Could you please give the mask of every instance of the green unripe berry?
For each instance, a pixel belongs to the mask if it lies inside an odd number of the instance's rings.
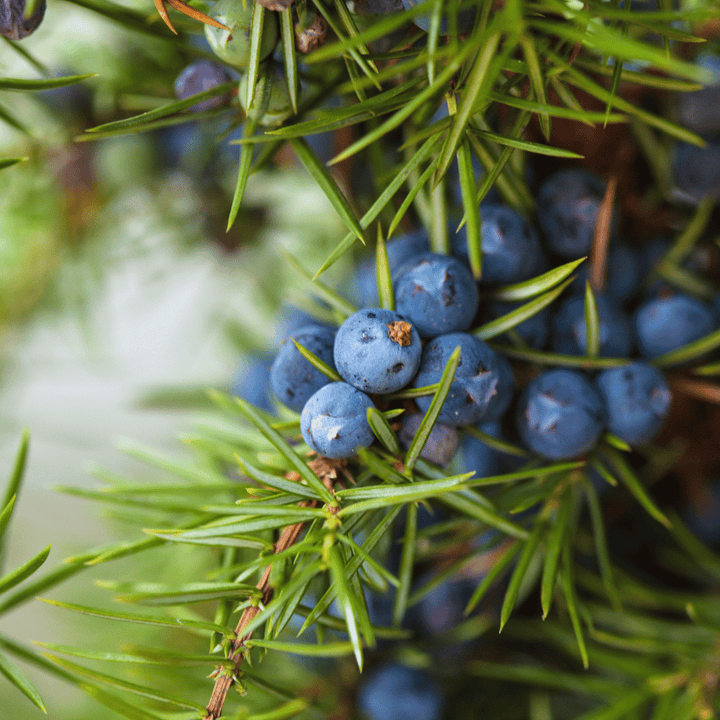
[[[228,63],[242,69],[246,69],[249,63],[251,40],[251,22],[255,0],[220,0],[212,6],[209,16],[226,25],[230,31],[208,25],[204,25],[206,38],[212,49],[219,58]],[[260,49],[260,59],[267,57],[272,51],[277,41],[278,35],[277,19],[274,13],[265,12],[264,16],[262,37]]]
[[[243,77],[240,83],[239,94],[241,104],[249,119],[255,120],[260,125],[267,127],[275,127],[280,125],[293,114],[293,110],[288,90],[286,76],[277,66],[270,66],[263,69],[258,77],[252,102],[248,108],[247,103],[247,91],[248,83],[247,76]]]

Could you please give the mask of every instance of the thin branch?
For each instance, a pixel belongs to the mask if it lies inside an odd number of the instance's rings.
[[[686,395],[715,404],[720,404],[720,385],[715,384],[700,380],[695,380],[683,377],[673,377],[668,379],[672,390],[677,391]]]
[[[215,682],[209,703],[206,707],[207,712],[203,720],[216,720],[221,716],[226,698],[234,682],[244,658],[243,650],[245,644],[252,636],[252,632],[243,633],[244,628],[251,622],[260,611],[260,606],[252,606],[245,609],[237,625],[233,642],[228,657],[236,663],[232,673],[221,668]],[[330,491],[333,492],[333,484],[338,478],[338,472],[345,472],[346,461],[333,461],[321,456],[309,463],[309,467],[314,471]],[[306,523],[302,522],[285,527],[274,546],[274,554],[280,553],[295,544]],[[265,568],[261,578],[256,587],[263,592],[262,607],[266,606],[271,601],[274,589],[269,585],[272,563]],[[297,503],[299,507],[313,508],[317,506],[318,500]],[[297,473],[289,473],[289,479],[300,479]]]
[[[590,285],[595,292],[602,293],[606,284],[606,270],[614,201],[616,196],[617,178],[613,176],[609,181],[601,204],[598,212],[589,269],[589,279]]]

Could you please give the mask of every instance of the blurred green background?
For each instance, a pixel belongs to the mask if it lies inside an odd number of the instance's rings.
[[[30,159],[0,173],[0,468],[10,472],[22,428],[31,430],[31,446],[25,483],[10,527],[8,561],[11,568],[52,542],[47,568],[74,554],[123,536],[111,511],[52,490],[55,485],[89,486],[92,472],[101,466],[131,476],[150,472],[116,447],[123,437],[177,454],[183,451],[176,438],[199,413],[191,407],[205,386],[228,389],[246,351],[270,350],[276,340],[280,288],[294,287],[299,299],[303,287],[277,257],[280,247],[297,255],[309,269],[318,265],[344,228],[318,188],[299,167],[252,176],[241,214],[230,236],[223,231],[238,158],[238,147],[222,145],[212,183],[203,178],[204,156],[175,157],[162,133],[130,136],[94,143],[71,143],[80,129],[147,102],[149,96],[169,97],[182,58],[170,43],[134,33],[78,7],[60,2],[51,4],[42,27],[20,47],[55,74],[98,73],[82,85],[44,93],[0,93],[0,105],[28,129],[27,133],[0,122],[0,157],[26,156]],[[18,640],[73,644],[84,641],[77,634],[97,633],[91,644],[98,648],[103,634],[123,633],[123,626],[73,616],[32,600],[0,619],[0,632]],[[27,668],[53,718],[117,717],[72,687]],[[91,602],[94,579],[108,578],[143,559],[88,570],[47,596],[74,602]],[[0,46],[0,76],[38,77],[37,68],[7,44]],[[0,718],[17,718],[38,712],[9,684],[0,691]],[[158,388],[169,388],[170,410],[143,406],[142,397]],[[187,135],[191,147],[202,132],[195,123]],[[336,281],[348,269],[342,262],[329,275]],[[148,4],[124,3],[150,15]]]

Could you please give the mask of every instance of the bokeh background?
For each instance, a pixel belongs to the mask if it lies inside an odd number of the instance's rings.
[[[122,537],[111,511],[55,490],[55,486],[87,487],[101,467],[132,477],[151,472],[120,448],[136,441],[180,457],[184,450],[178,438],[202,415],[205,387],[230,388],[250,356],[270,351],[277,342],[282,303],[278,288],[297,286],[297,298],[303,297],[302,285],[278,259],[280,248],[293,252],[309,268],[317,267],[344,228],[318,188],[289,157],[282,173],[272,169],[251,177],[241,215],[229,235],[223,230],[237,167],[238,147],[223,142],[215,153],[209,138],[219,130],[192,123],[171,132],[122,137],[93,143],[72,143],[80,130],[127,110],[148,109],[153,96],[170,98],[177,67],[183,66],[171,44],[130,32],[82,8],[58,1],[49,5],[44,24],[21,44],[35,59],[57,74],[99,74],[79,86],[39,93],[0,93],[0,104],[30,130],[28,134],[0,122],[0,156],[28,156],[28,161],[0,173],[0,439],[0,473],[10,472],[23,427],[31,431],[31,445],[26,478],[9,533],[8,566],[20,563],[49,543],[53,545],[47,568],[78,552]],[[38,602],[29,602],[0,620],[0,632],[21,641],[77,643],[79,626],[109,633],[119,630],[114,624],[84,622]],[[52,718],[117,717],[71,687],[29,669]],[[75,602],[88,602],[93,579],[106,578],[117,571],[104,566],[84,573],[47,596]],[[6,46],[0,47],[0,76],[39,77],[36,67]],[[36,712],[15,689],[4,683],[0,698],[0,719]],[[328,275],[336,282],[346,273],[348,265],[342,262]],[[123,3],[149,14],[146,3]]]

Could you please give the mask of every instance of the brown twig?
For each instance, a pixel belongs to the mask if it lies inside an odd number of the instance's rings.
[[[682,377],[673,377],[669,379],[671,390],[680,392],[689,396],[715,404],[720,404],[720,386],[709,382]]]
[[[251,638],[252,632],[243,634],[243,630],[255,617],[260,611],[259,606],[252,606],[245,609],[236,628],[236,636],[232,644],[228,657],[235,662],[234,673],[221,671],[216,680],[209,703],[206,707],[207,712],[203,720],[216,720],[221,716],[225,700],[244,657],[242,650],[246,641]],[[305,524],[304,521],[284,528],[273,549],[276,554],[292,546],[297,540]],[[265,607],[272,599],[273,589],[269,584],[272,565],[270,564],[265,569],[261,578],[256,587],[263,592],[262,602]],[[302,507],[314,507],[318,505],[316,501],[298,503]]]
[[[617,178],[613,176],[609,181],[602,202],[598,211],[588,275],[591,288],[600,294],[604,289],[606,282],[606,271],[608,251],[612,223],[613,207],[616,194]]]
[[[238,623],[228,657],[236,663],[232,673],[221,669],[217,676],[210,700],[206,708],[207,712],[203,720],[216,720],[221,716],[226,697],[234,682],[244,658],[243,650],[245,644],[252,636],[252,631],[244,634],[244,630],[260,611],[260,607],[252,606],[245,609]],[[323,457],[319,457],[309,463],[309,466],[332,494],[333,484],[338,478],[338,472],[346,473],[347,460],[333,460]],[[286,526],[274,546],[274,554],[279,553],[291,547],[297,540],[306,522]],[[273,589],[269,584],[272,567],[272,562],[265,569],[261,578],[256,587],[263,593],[262,605],[266,606],[272,599]],[[315,508],[318,501],[298,502],[299,507]],[[300,477],[297,473],[291,472],[285,477],[299,481]]]

